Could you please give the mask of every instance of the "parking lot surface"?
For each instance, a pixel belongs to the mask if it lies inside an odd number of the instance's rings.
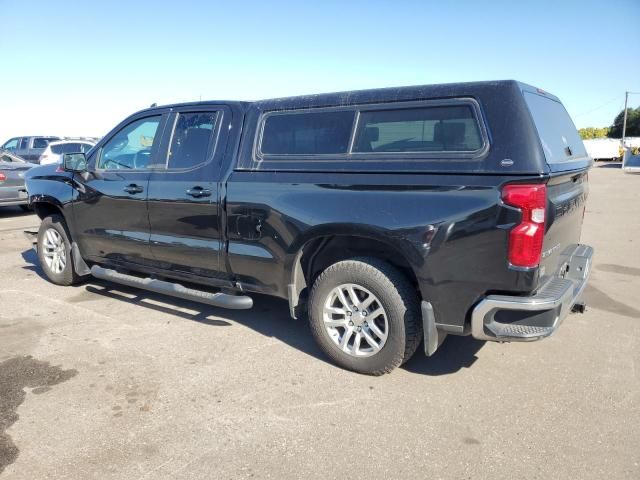
[[[286,301],[256,296],[253,311],[227,311],[94,281],[75,287],[57,287],[43,279],[35,252],[29,248],[21,230],[39,225],[39,218],[16,209],[0,209],[0,473],[2,479],[54,479],[419,478],[525,478],[640,479],[640,176],[626,175],[612,164],[590,171],[590,192],[582,240],[596,249],[595,264],[585,296],[589,309],[584,315],[570,315],[554,337],[531,344],[482,343],[467,337],[449,337],[432,359],[418,353],[407,365],[384,377],[369,377],[347,372],[328,363],[314,344],[305,320],[290,320]]]

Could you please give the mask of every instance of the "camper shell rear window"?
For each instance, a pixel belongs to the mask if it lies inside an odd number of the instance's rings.
[[[556,164],[568,162],[587,155],[584,145],[574,124],[564,106],[558,101],[541,94],[525,91],[524,96],[527,105],[531,113],[548,164]]]

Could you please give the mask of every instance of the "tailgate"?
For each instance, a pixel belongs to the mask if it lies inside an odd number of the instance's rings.
[[[584,211],[588,190],[588,171],[584,171],[552,175],[547,185],[547,215],[544,240],[542,250],[540,277],[555,274],[562,266],[565,260],[563,253],[572,249],[580,240]]]

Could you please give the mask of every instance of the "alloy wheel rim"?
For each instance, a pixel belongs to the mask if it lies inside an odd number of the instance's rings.
[[[335,345],[343,352],[355,357],[367,357],[377,354],[385,345],[389,332],[389,324],[387,315],[379,299],[369,290],[359,285],[350,283],[337,286],[330,291],[323,306],[323,320],[326,332]]]
[[[54,273],[58,274],[63,272],[66,266],[67,261],[65,244],[63,239],[59,232],[52,228],[45,230],[43,246],[43,255],[48,268]]]

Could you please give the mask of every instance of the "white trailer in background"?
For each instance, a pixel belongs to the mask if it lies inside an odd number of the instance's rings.
[[[625,146],[628,147],[640,147],[640,137],[626,137],[625,140]]]
[[[584,145],[587,152],[594,160],[614,160],[618,161],[620,158],[620,153],[621,139],[600,138],[598,139],[593,139],[583,140]]]

